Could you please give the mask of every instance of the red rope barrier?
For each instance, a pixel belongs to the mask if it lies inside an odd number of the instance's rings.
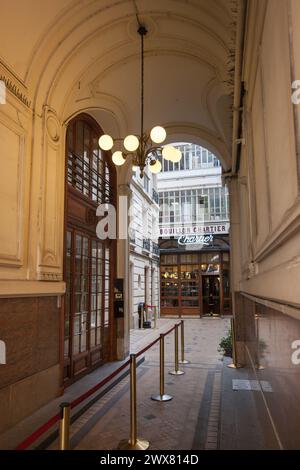
[[[61,413],[58,414],[50,418],[46,423],[41,426],[23,441],[14,449],[16,450],[25,450],[31,445],[41,436],[60,420],[61,416]],[[100,382],[79,397],[77,399],[70,403],[71,410],[77,406],[87,398],[93,394],[107,383],[122,371],[130,364],[130,360],[127,360],[124,364],[111,374],[105,378]]]
[[[96,385],[83,394],[72,402],[70,404],[71,409],[75,408],[77,406],[85,400],[90,396],[92,395],[122,371],[130,364],[130,360],[127,360],[124,364],[111,374]]]
[[[14,450],[25,450],[53,426],[61,419],[61,412],[52,417],[45,423],[37,429],[29,436],[20,443]],[[73,409],[92,395],[111,380],[126,368],[130,364],[130,360],[127,360],[124,364],[117,369],[115,371],[89,390],[70,403],[70,408]],[[144,353],[160,340],[159,337],[135,355],[138,357]],[[163,333],[165,336],[175,329],[175,324],[172,328],[165,333]]]
[[[136,352],[136,357],[138,357],[144,353],[160,340],[160,337],[159,337],[151,343],[142,350],[137,353]],[[175,324],[172,328],[165,333],[162,334],[165,336],[167,335],[174,330],[176,325]],[[178,326],[182,323],[181,322],[177,324]]]
[[[144,353],[149,349],[155,344],[159,341],[160,338],[159,337],[143,349],[137,353],[136,352],[136,357],[138,357]]]
[[[61,413],[59,413],[52,417],[29,436],[16,447],[15,450],[25,450],[31,445],[41,436],[47,431],[55,424],[59,421],[61,417]]]
[[[164,336],[168,335],[170,333],[175,329],[176,325],[175,324],[172,328],[167,331],[168,332],[163,333]],[[180,325],[180,323],[177,324]]]

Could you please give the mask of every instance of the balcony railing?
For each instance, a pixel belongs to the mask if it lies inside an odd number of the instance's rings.
[[[143,249],[149,251],[150,251],[150,239],[143,239]]]
[[[154,255],[159,256],[160,252],[160,249],[158,244],[154,242],[152,242],[152,251]]]
[[[159,204],[159,196],[155,189],[152,189],[152,197],[155,203],[158,204]]]

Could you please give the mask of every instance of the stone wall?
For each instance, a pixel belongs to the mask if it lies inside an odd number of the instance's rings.
[[[1,339],[6,343],[7,364],[0,366],[0,433],[7,429],[58,395],[60,391],[59,342],[60,334],[60,309],[57,305],[57,297],[36,297],[34,298],[15,298],[0,299],[0,331]]]

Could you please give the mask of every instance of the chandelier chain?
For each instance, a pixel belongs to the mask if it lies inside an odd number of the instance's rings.
[[[141,154],[142,152],[142,147],[144,128],[144,36],[145,35],[141,34],[141,135]]]
[[[140,25],[138,31],[139,34],[141,38],[141,119],[140,150],[140,155],[143,155],[144,145],[144,37],[147,33],[147,29],[144,25]]]
[[[133,0],[133,3],[134,5],[136,18],[139,26],[142,26],[140,21],[138,8],[136,2],[136,0]]]
[[[162,165],[160,160],[162,157],[175,163],[180,161],[181,156],[181,152],[174,147],[169,145],[163,148],[161,144],[166,140],[166,130],[161,126],[156,126],[148,133],[144,133],[144,66],[145,54],[144,43],[145,37],[148,31],[145,25],[140,21],[139,14],[135,0],[133,0],[135,8],[138,27],[137,31],[140,37],[140,91],[141,98],[140,109],[140,134],[139,138],[135,135],[129,135],[125,137],[123,143],[126,152],[118,151],[113,152],[112,159],[116,166],[124,165],[126,158],[131,156],[133,167],[140,167],[140,177],[143,177],[145,167],[148,163],[151,173],[157,173],[161,171]],[[114,144],[114,140],[110,135],[104,134],[99,139],[99,145],[101,149],[106,151],[111,150]],[[117,140],[122,140],[124,139],[114,139]]]

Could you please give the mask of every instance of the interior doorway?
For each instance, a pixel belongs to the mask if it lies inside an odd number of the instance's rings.
[[[204,315],[213,315],[220,314],[220,277],[216,275],[207,275],[202,277],[202,290],[203,312]]]
[[[99,149],[98,140],[102,132],[97,123],[89,115],[81,114],[70,122],[67,129],[66,188],[65,213],[65,234],[64,279],[66,283],[66,292],[64,306],[64,383],[68,384],[112,357],[115,346],[112,302],[113,284],[115,277],[116,244],[115,240],[99,240],[96,235],[96,228],[97,222],[96,211],[99,204],[104,203],[115,204],[115,170],[111,163],[110,154],[103,152]]]

